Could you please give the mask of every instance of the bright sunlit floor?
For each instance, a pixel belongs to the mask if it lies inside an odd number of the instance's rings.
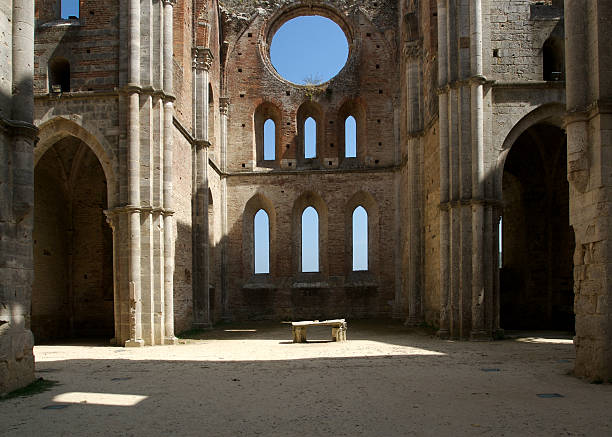
[[[570,375],[575,355],[570,336],[562,333],[526,333],[518,338],[493,342],[441,341],[426,330],[411,330],[394,321],[348,321],[347,342],[331,343],[329,327],[308,331],[309,344],[292,344],[290,324],[260,322],[225,325],[181,340],[182,345],[136,348],[107,347],[85,342],[54,346],[36,346],[37,376],[58,383],[47,392],[0,402],[0,419],[4,435],[187,435],[244,436],[259,435],[344,436],[467,435],[612,435],[609,406],[612,402],[612,386],[589,384]]]

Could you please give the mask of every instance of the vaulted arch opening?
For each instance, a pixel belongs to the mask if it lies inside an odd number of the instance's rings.
[[[96,337],[111,339],[114,333],[113,241],[111,229],[103,212],[108,206],[107,182],[102,165],[90,147],[80,139],[72,136],[66,136],[59,140],[42,155],[35,168],[35,217],[33,234],[34,246],[34,268],[35,278],[32,291],[32,315],[31,326],[37,342],[78,337]]]
[[[573,266],[574,236],[569,223],[569,186],[567,180],[566,135],[560,128],[549,124],[539,123],[529,128],[516,139],[509,152],[504,165],[502,184],[503,208],[500,239],[500,324],[503,329],[556,329],[574,331],[573,296]]]

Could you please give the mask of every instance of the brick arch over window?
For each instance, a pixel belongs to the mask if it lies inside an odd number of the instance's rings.
[[[276,167],[279,161],[281,152],[281,146],[282,112],[278,106],[271,102],[267,101],[258,105],[253,115],[254,131],[255,138],[254,139],[257,166],[262,167]],[[264,125],[267,120],[273,120],[275,127],[275,141],[274,160],[264,160]]]
[[[269,226],[269,275],[273,277],[276,273],[276,259],[277,255],[276,244],[276,211],[271,200],[262,193],[257,193],[248,200],[244,208],[242,232],[243,238],[243,276],[246,281],[255,275],[254,219],[257,212],[262,209],[268,214]]]
[[[294,203],[292,214],[293,270],[299,276],[319,276],[326,277],[329,271],[328,264],[328,209],[321,196],[313,191],[306,191],[298,197]],[[301,273],[302,259],[302,215],[305,209],[311,205],[317,211],[318,217],[319,241],[319,271],[314,273]]]
[[[347,100],[342,104],[338,112],[337,122],[338,132],[337,130],[339,150],[338,148],[339,160],[346,165],[350,165],[351,162],[363,162],[367,153],[367,140],[366,117],[366,104],[359,98]],[[353,116],[356,123],[356,158],[346,158],[346,135],[345,130],[346,120],[349,116]]]
[[[118,189],[119,185],[117,177],[118,173],[118,161],[110,145],[105,142],[103,137],[93,126],[83,125],[80,119],[71,120],[61,117],[55,117],[38,124],[39,130],[39,140],[34,150],[34,164],[35,166],[46,151],[58,142],[62,138],[70,136],[80,139],[84,143],[92,150],[98,159],[101,165],[105,175],[107,183],[107,188],[108,208],[112,208],[118,205],[119,199]]]
[[[366,210],[368,217],[368,273],[375,274],[379,273],[379,243],[380,239],[379,230],[379,210],[377,202],[371,194],[364,191],[359,191],[352,196],[345,205],[345,254],[345,271],[347,275],[361,272],[353,272],[352,268],[353,252],[353,224],[352,220],[354,211],[358,206],[362,206]]]
[[[297,129],[298,134],[297,139],[297,160],[302,163],[314,161],[318,161],[321,156],[322,147],[324,143],[324,123],[325,121],[323,112],[321,108],[317,103],[310,101],[306,101],[299,107],[296,115]],[[316,148],[315,157],[306,159],[305,156],[305,123],[308,118],[313,118],[316,123]]]

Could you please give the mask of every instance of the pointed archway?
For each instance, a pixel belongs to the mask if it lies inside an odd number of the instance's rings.
[[[570,331],[574,329],[572,256],[574,249],[574,236],[569,223],[569,187],[566,175],[567,156],[566,135],[559,127],[544,123],[537,123],[525,130],[513,143],[504,165],[502,185],[503,210],[501,226],[500,315],[500,326],[505,329],[554,329]]]
[[[38,343],[69,338],[97,337],[111,339],[114,335],[114,304],[112,231],[106,222],[104,211],[108,206],[108,192],[106,176],[102,166],[96,155],[82,139],[67,134],[45,150],[37,162],[35,169],[35,217],[33,234],[34,246],[34,268],[35,276],[32,293],[32,330]]]

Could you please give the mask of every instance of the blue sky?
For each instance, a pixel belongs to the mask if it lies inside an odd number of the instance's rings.
[[[307,79],[316,79],[321,82],[326,82],[337,74],[344,66],[348,57],[348,43],[343,32],[337,24],[326,18],[319,16],[301,16],[288,21],[277,31],[273,38],[270,50],[271,62],[282,77],[296,84],[304,84]],[[302,260],[301,271],[306,272],[319,272],[319,219],[317,211],[312,207],[306,207],[301,216],[302,228]],[[352,212],[353,252],[352,270],[368,270],[368,250],[367,213],[363,207],[358,207]],[[255,273],[269,273],[269,219],[262,209],[256,214],[254,223],[255,241]],[[316,139],[316,121],[309,117],[305,122],[304,131],[305,159],[318,157]],[[346,141],[345,148],[347,157],[357,157],[356,140],[356,122],[352,116],[344,120]],[[275,159],[275,127],[273,121],[269,120],[264,124],[264,160]],[[287,256],[289,248],[279,247],[279,256]]]
[[[348,55],[348,43],[344,33],[340,27],[329,19],[319,16],[301,16],[288,21],[280,27],[273,38],[270,49],[270,55],[272,63],[280,75],[292,82],[298,84],[303,84],[306,78],[316,78],[323,82],[327,81],[337,74],[345,65]]]
[[[61,18],[66,19],[70,16],[74,16],[79,17],[79,0],[61,0]]]

